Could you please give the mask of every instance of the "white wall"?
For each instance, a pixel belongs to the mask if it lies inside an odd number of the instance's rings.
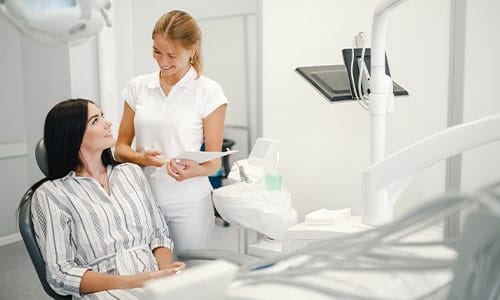
[[[0,205],[0,242],[12,240],[8,238],[17,232],[16,211],[22,196],[31,184],[43,177],[36,164],[34,156],[34,147],[43,134],[43,126],[46,115],[50,108],[60,101],[73,97],[88,97],[100,102],[94,98],[98,89],[96,69],[95,41],[70,50],[67,46],[49,46],[35,42],[20,33],[0,13],[0,39],[2,43],[2,54],[0,58],[0,101],[2,108],[0,123],[0,150],[3,146],[24,144],[24,147],[18,147],[18,153],[5,156],[0,153],[0,187],[2,198]]]
[[[88,41],[80,45],[69,48],[70,74],[71,86],[71,97],[76,98],[84,98],[99,102],[99,78],[97,60],[97,38],[93,38]]]
[[[121,91],[128,82],[134,75],[134,67],[132,62],[131,64],[131,58],[133,57],[132,30],[132,8],[131,0],[119,0],[113,2],[114,6],[115,21],[114,26],[115,31],[116,53],[116,76],[117,94],[118,96],[115,102],[118,107],[118,119],[113,121],[115,125],[113,127],[114,132],[117,134],[123,108],[123,103],[121,97]]]
[[[356,213],[360,214],[361,184],[361,171],[369,165],[369,152],[370,131],[368,113],[353,102],[329,104],[294,71],[295,67],[332,64],[342,64],[341,49],[350,47],[353,36],[360,31],[370,31],[375,1],[365,0],[316,0],[312,1],[290,0],[261,1],[262,8],[263,64],[262,68],[263,130],[264,136],[281,139],[281,167],[284,183],[291,191],[293,203],[301,216],[320,207],[331,208],[352,207]],[[387,154],[420,138],[446,127],[448,77],[449,1],[409,1],[395,9],[389,19],[389,28],[387,36],[387,53],[393,79],[409,90],[411,97],[396,99],[396,111],[387,119]],[[427,171],[415,180],[398,204],[396,213],[408,209],[420,200],[444,191],[444,164],[440,164]]]
[[[467,10],[465,59],[464,114],[464,121],[470,121],[492,113],[500,113],[500,97],[497,92],[497,88],[500,82],[500,60],[495,58],[500,51],[500,36],[498,32],[500,25],[500,2],[495,0],[476,0],[467,2]],[[464,191],[472,191],[477,188],[500,178],[500,144],[499,142],[467,152],[463,155],[462,176],[462,186]]]
[[[22,196],[29,186],[43,176],[36,166],[33,151],[35,144],[43,134],[43,125],[45,114],[56,102],[70,97],[71,91],[69,64],[69,55],[67,47],[50,47],[36,43],[22,35],[0,14],[0,38],[2,42],[2,51],[0,73],[0,99],[2,107],[2,114],[0,120],[0,145],[8,145],[14,143],[25,143],[24,149],[18,149],[19,153],[11,156],[5,156],[0,159],[0,183],[2,198],[0,206],[0,238],[17,233],[17,226],[15,214]]]
[[[23,76],[22,80],[23,86],[23,98],[25,108],[26,132],[29,159],[28,162],[30,178],[32,181],[42,177],[34,159],[34,151],[36,143],[43,135],[43,129],[45,117],[48,111],[57,103],[71,97],[71,81],[69,64],[69,54],[68,47],[55,47],[43,45],[33,41],[21,34],[21,55],[22,59],[21,68]]]
[[[0,104],[2,108],[0,112],[0,123],[2,130],[0,130],[0,171],[0,192],[2,196],[0,204],[0,237],[12,234],[16,232],[15,211],[22,195],[24,189],[28,182],[28,174],[26,152],[26,140],[23,93],[23,85],[22,80],[20,38],[16,30],[9,25],[4,17],[0,14],[0,39],[2,42],[2,54],[0,57]],[[6,44],[2,41],[10,41]],[[14,148],[11,152],[7,150]]]
[[[223,16],[231,16],[251,13],[255,11],[255,1],[241,0],[233,0],[191,1],[177,0],[165,1],[145,0],[143,1],[132,1],[132,26],[133,48],[133,62],[135,75],[143,74],[157,70],[157,66],[152,57],[152,46],[151,35],[154,25],[160,16],[169,11],[175,9],[187,11],[190,14],[197,20],[204,19],[217,18]]]

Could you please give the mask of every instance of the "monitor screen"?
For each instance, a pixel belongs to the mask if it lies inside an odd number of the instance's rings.
[[[351,67],[352,49],[343,49],[342,53],[345,65],[330,65],[297,67],[296,71],[322,94],[330,103],[355,100],[354,87],[351,77]],[[359,70],[357,58],[361,58],[361,49],[355,49],[354,53],[353,74],[356,82],[359,75]],[[393,91],[395,96],[403,96],[408,95],[408,91],[393,81]],[[366,48],[364,58],[368,71],[370,70],[371,58],[370,48]],[[386,74],[390,75],[389,67],[386,59]]]

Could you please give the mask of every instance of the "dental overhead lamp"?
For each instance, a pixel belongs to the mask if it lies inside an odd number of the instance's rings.
[[[80,44],[100,31],[104,25],[111,26],[111,21],[109,15],[111,4],[109,0],[0,0],[0,11],[12,24],[29,37],[44,44],[55,45],[67,45],[71,46]]]

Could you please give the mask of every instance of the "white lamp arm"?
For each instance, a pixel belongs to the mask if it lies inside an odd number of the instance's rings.
[[[387,110],[388,100],[386,80],[385,69],[385,64],[387,21],[388,13],[395,7],[406,0],[387,0],[378,4],[375,10],[372,27],[371,65],[370,94],[371,135],[371,163],[373,164],[381,160],[385,155],[385,117]]]
[[[389,187],[399,180],[407,178],[428,167],[449,157],[480,146],[500,140],[500,114],[496,114],[484,118],[450,127],[422,139],[389,155],[379,162],[364,170],[362,175],[363,197],[363,211],[362,218],[364,223],[372,225],[379,225],[392,220],[393,209],[395,200],[380,203],[375,195]]]
[[[386,87],[385,64],[385,49],[387,25],[387,18],[389,11],[405,0],[386,0],[378,4],[375,10],[372,27],[371,66],[371,75],[370,86],[371,92],[369,97],[370,101],[371,133],[371,153],[370,160],[372,165],[382,160],[385,156],[385,127],[386,123],[385,116],[387,112],[388,98]],[[386,216],[379,216],[379,212],[388,210],[377,206],[387,207],[391,206],[388,198],[387,191],[384,190],[374,191],[374,194],[369,197],[374,199],[371,203],[375,206],[364,206],[363,213],[368,212],[369,218],[362,221],[370,225],[370,219],[386,219],[390,217]]]

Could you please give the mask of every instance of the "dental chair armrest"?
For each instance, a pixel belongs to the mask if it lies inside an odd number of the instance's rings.
[[[222,259],[233,263],[238,265],[251,264],[257,262],[259,259],[255,257],[240,253],[232,251],[215,249],[203,249],[201,250],[187,250],[177,254],[177,259],[181,261],[192,260],[213,260]]]

